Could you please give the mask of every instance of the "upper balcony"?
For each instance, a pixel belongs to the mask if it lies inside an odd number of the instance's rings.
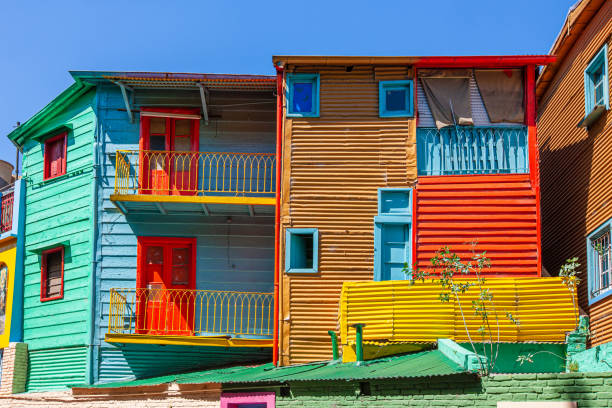
[[[175,211],[191,211],[198,211],[208,215],[212,212],[218,211],[249,214],[270,212],[275,203],[275,184],[276,158],[274,153],[195,152],[188,151],[133,150],[121,150],[116,153],[115,187],[111,199],[125,215],[133,210],[144,211],[151,211],[163,214]]]
[[[9,237],[17,237],[20,226],[20,218],[23,217],[23,213],[22,209],[24,188],[23,183],[24,183],[23,179],[18,179],[12,184],[6,186],[0,189],[0,240]]]

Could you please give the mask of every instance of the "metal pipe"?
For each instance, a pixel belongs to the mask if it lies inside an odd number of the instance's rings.
[[[337,335],[334,331],[330,330],[328,332],[329,336],[330,334],[332,344],[333,360],[335,361],[339,360],[339,355],[338,344]]]
[[[279,360],[279,292],[280,268],[280,217],[281,187],[280,189],[281,178],[282,140],[283,98],[283,68],[276,65],[277,77],[277,107],[276,130],[277,134],[276,143],[276,194],[275,217],[275,256],[274,279],[274,311],[273,334],[273,364],[277,367]]]
[[[359,364],[364,361],[363,352],[363,329],[365,326],[365,324],[359,323],[350,326],[355,328],[356,332],[356,359],[357,365],[361,365]]]

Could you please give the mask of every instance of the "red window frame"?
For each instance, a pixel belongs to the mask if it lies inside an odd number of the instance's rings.
[[[44,143],[44,171],[43,180],[51,179],[66,174],[66,167],[67,145],[67,132],[63,132],[55,136],[48,138]],[[61,168],[60,173],[55,175],[51,176],[51,161],[50,163],[51,158],[49,154],[50,144],[59,140],[63,138],[63,153],[61,161]]]
[[[41,255],[41,282],[40,301],[42,302],[54,300],[58,299],[62,299],[64,294],[64,248],[63,246],[59,246],[43,251]],[[46,296],[45,284],[47,280],[47,259],[48,255],[57,252],[61,252],[61,282],[60,291],[59,295],[53,296]]]

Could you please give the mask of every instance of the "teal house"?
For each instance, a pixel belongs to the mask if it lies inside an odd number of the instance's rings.
[[[38,391],[142,377],[249,361],[267,361],[271,358],[274,304],[273,300],[276,170],[276,76],[106,72],[72,72],[75,83],[8,136],[22,150],[25,199],[23,341],[28,347],[27,391]]]

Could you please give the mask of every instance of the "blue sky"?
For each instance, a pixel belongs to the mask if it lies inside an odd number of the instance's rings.
[[[23,123],[73,82],[68,70],[123,70],[273,74],[271,56],[275,54],[334,55],[439,55],[546,54],[560,29],[569,8],[576,0],[518,0],[510,1],[476,0],[321,1],[260,1],[154,0],[54,1],[2,0],[0,7],[0,76],[3,82],[0,94],[0,159],[15,162],[15,149],[6,137],[17,120]]]

